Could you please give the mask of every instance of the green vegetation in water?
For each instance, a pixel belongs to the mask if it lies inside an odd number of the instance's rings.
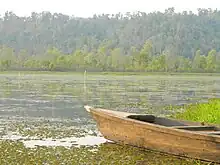
[[[56,139],[70,137],[83,137],[88,134],[88,130],[86,129],[75,127],[71,126],[75,123],[72,123],[70,120],[69,123],[59,122],[61,123],[56,122],[52,123],[53,122],[41,121],[37,121],[39,122],[34,121],[32,122],[28,121],[20,122],[13,121],[12,123],[8,124],[8,130],[10,131],[18,134],[25,137],[30,137],[47,138],[51,138]],[[97,135],[96,132],[90,130],[90,135],[94,135],[95,136]],[[2,135],[6,135],[8,133],[5,131],[0,133],[2,133]]]
[[[42,127],[31,129],[20,129],[19,131],[20,135],[25,136],[33,136],[43,138],[60,138],[73,137],[71,136],[78,137],[82,137],[87,133],[84,130],[75,128],[70,129],[64,128],[63,129],[59,128],[60,129],[49,128],[42,126]]]
[[[206,163],[191,159],[181,159],[173,156],[160,154],[150,151],[142,150],[138,148],[125,145],[124,146],[108,143],[93,147],[85,146],[78,148],[73,147],[69,149],[64,147],[42,147],[38,146],[37,148],[27,148],[20,142],[15,142],[10,140],[0,141],[0,151],[1,149],[0,158],[0,165],[9,165],[20,164],[24,165],[35,164],[49,164],[53,165],[57,164],[64,165],[77,165],[81,164],[92,165],[112,165],[110,164],[119,165],[129,165],[133,164],[140,165],[155,164],[153,165],[169,164],[174,165],[178,164],[187,165],[205,165],[209,163]]]
[[[182,107],[185,111],[184,112],[180,112],[176,113],[173,117],[178,118],[176,119],[181,119],[193,121],[200,122],[218,124],[220,124],[220,99],[211,99],[206,103],[199,103],[187,105]]]
[[[162,108],[158,108],[155,106],[164,106],[165,103],[171,103],[174,98],[185,95],[184,97],[176,100],[177,104],[186,97],[199,99],[205,93],[210,97],[210,89],[219,89],[218,85],[213,87],[213,81],[216,81],[216,77],[209,77],[201,76],[201,79],[195,76],[139,76],[119,76],[115,77],[114,73],[106,73],[98,73],[95,75],[88,73],[87,82],[87,95],[88,101],[87,103],[113,109],[116,107],[120,110],[128,108],[134,112],[146,110],[153,113],[161,114],[166,111],[161,111]],[[168,155],[162,155],[155,152],[143,150],[133,147],[125,146],[121,146],[114,144],[104,144],[99,147],[95,146],[91,147],[72,148],[70,149],[62,147],[38,147],[34,149],[26,148],[21,142],[17,141],[2,140],[0,143],[0,149],[3,151],[0,155],[0,164],[45,164],[124,164],[206,164],[192,159],[181,159]],[[83,102],[83,74],[79,75],[72,74],[73,72],[66,73],[58,72],[53,72],[54,76],[49,72],[44,72],[46,74],[39,75],[43,72],[35,72],[40,74],[32,76],[27,72],[23,72],[18,79],[17,74],[13,75],[0,75],[6,79],[1,79],[1,95],[5,97],[16,98],[30,98],[33,94],[35,100],[46,101],[45,105],[50,109],[56,106],[64,113],[71,107],[71,111],[78,113],[77,111],[81,112],[79,107],[82,103],[79,100]],[[9,122],[8,127],[8,131],[17,132],[21,135],[26,136],[37,136],[37,138],[62,138],[74,136],[79,137],[83,136],[88,133],[87,129],[80,129],[72,127],[77,125],[71,118],[68,122],[60,123],[56,121],[48,122],[33,121],[29,118],[23,122],[21,120],[13,122]],[[183,110],[190,106],[179,107],[177,112],[176,107],[167,107],[174,111],[167,111],[166,115],[178,112],[185,112]],[[28,111],[30,107],[22,107],[22,113]],[[66,104],[55,105],[56,101],[61,101]],[[195,95],[187,96],[190,91],[195,92]],[[25,104],[21,102],[18,102],[20,107]],[[206,86],[210,87],[208,92],[206,89]],[[19,92],[15,92],[18,88],[19,81]],[[6,98],[4,103],[9,103]],[[33,105],[32,110],[37,110]],[[201,92],[202,88],[205,91]],[[47,110],[42,108],[46,112]]]

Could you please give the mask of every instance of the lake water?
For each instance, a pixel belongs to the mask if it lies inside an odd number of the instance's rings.
[[[91,106],[107,108],[124,111],[143,113],[153,113],[157,115],[169,115],[169,111],[160,109],[163,106],[170,105],[180,105],[200,101],[207,101],[207,98],[220,97],[220,77],[216,76],[161,76],[157,75],[145,76],[122,76],[100,75],[91,75],[88,73],[86,77],[82,74],[64,74],[60,75],[56,74],[4,74],[0,75],[0,134],[3,139],[7,138],[24,139],[25,143],[33,145],[35,140],[36,145],[43,145],[42,140],[46,142],[43,144],[50,144],[69,145],[83,144],[79,142],[83,137],[85,144],[97,142],[97,144],[105,142],[105,139],[102,139],[96,127],[95,122],[85,110],[83,106],[87,104]]]

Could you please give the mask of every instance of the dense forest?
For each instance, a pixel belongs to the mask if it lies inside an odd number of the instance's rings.
[[[0,17],[0,70],[70,70],[75,71],[87,69],[93,71],[150,71],[173,72],[220,72],[220,11],[209,9],[198,9],[198,13],[194,13],[190,11],[185,11],[181,13],[177,13],[174,8],[169,8],[162,12],[156,12],[148,13],[140,12],[121,14],[109,14],[95,15],[90,18],[81,18],[65,15],[58,13],[53,14],[49,12],[33,13],[28,17],[20,17],[12,12],[6,12],[5,15]]]

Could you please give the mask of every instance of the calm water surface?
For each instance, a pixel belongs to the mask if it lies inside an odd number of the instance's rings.
[[[126,111],[142,113],[149,112],[159,115],[169,115],[168,111],[162,111],[160,106],[171,105],[179,105],[199,101],[207,101],[207,98],[220,97],[220,77],[210,76],[134,76],[130,76],[90,75],[89,72],[85,78],[83,74],[69,74],[65,75],[45,74],[10,74],[0,75],[0,123],[1,127],[0,131],[4,137],[10,133],[19,137],[22,132],[20,126],[27,131],[28,128],[41,130],[42,122],[44,127],[48,127],[48,132],[52,129],[69,129],[73,127],[79,130],[84,130],[83,133],[87,133],[95,137],[99,135],[95,123],[83,107],[86,104],[93,106],[113,109],[121,111]],[[70,134],[72,138],[76,138],[75,135]]]

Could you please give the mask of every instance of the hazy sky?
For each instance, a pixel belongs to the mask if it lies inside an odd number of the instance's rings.
[[[163,11],[169,7],[175,7],[176,11],[190,10],[195,11],[199,8],[220,8],[220,0],[161,0],[154,0],[150,1],[144,0],[108,0],[110,1],[104,0],[64,0],[1,0],[0,10],[0,14],[4,14],[5,11],[12,11],[20,16],[26,15],[30,15],[32,11],[38,12],[45,11],[49,11],[53,13],[56,12],[71,15],[83,17],[88,17],[94,14],[107,13],[113,14],[112,13],[122,12],[123,13],[129,11],[131,12],[136,11],[142,11],[146,12],[157,11]]]

